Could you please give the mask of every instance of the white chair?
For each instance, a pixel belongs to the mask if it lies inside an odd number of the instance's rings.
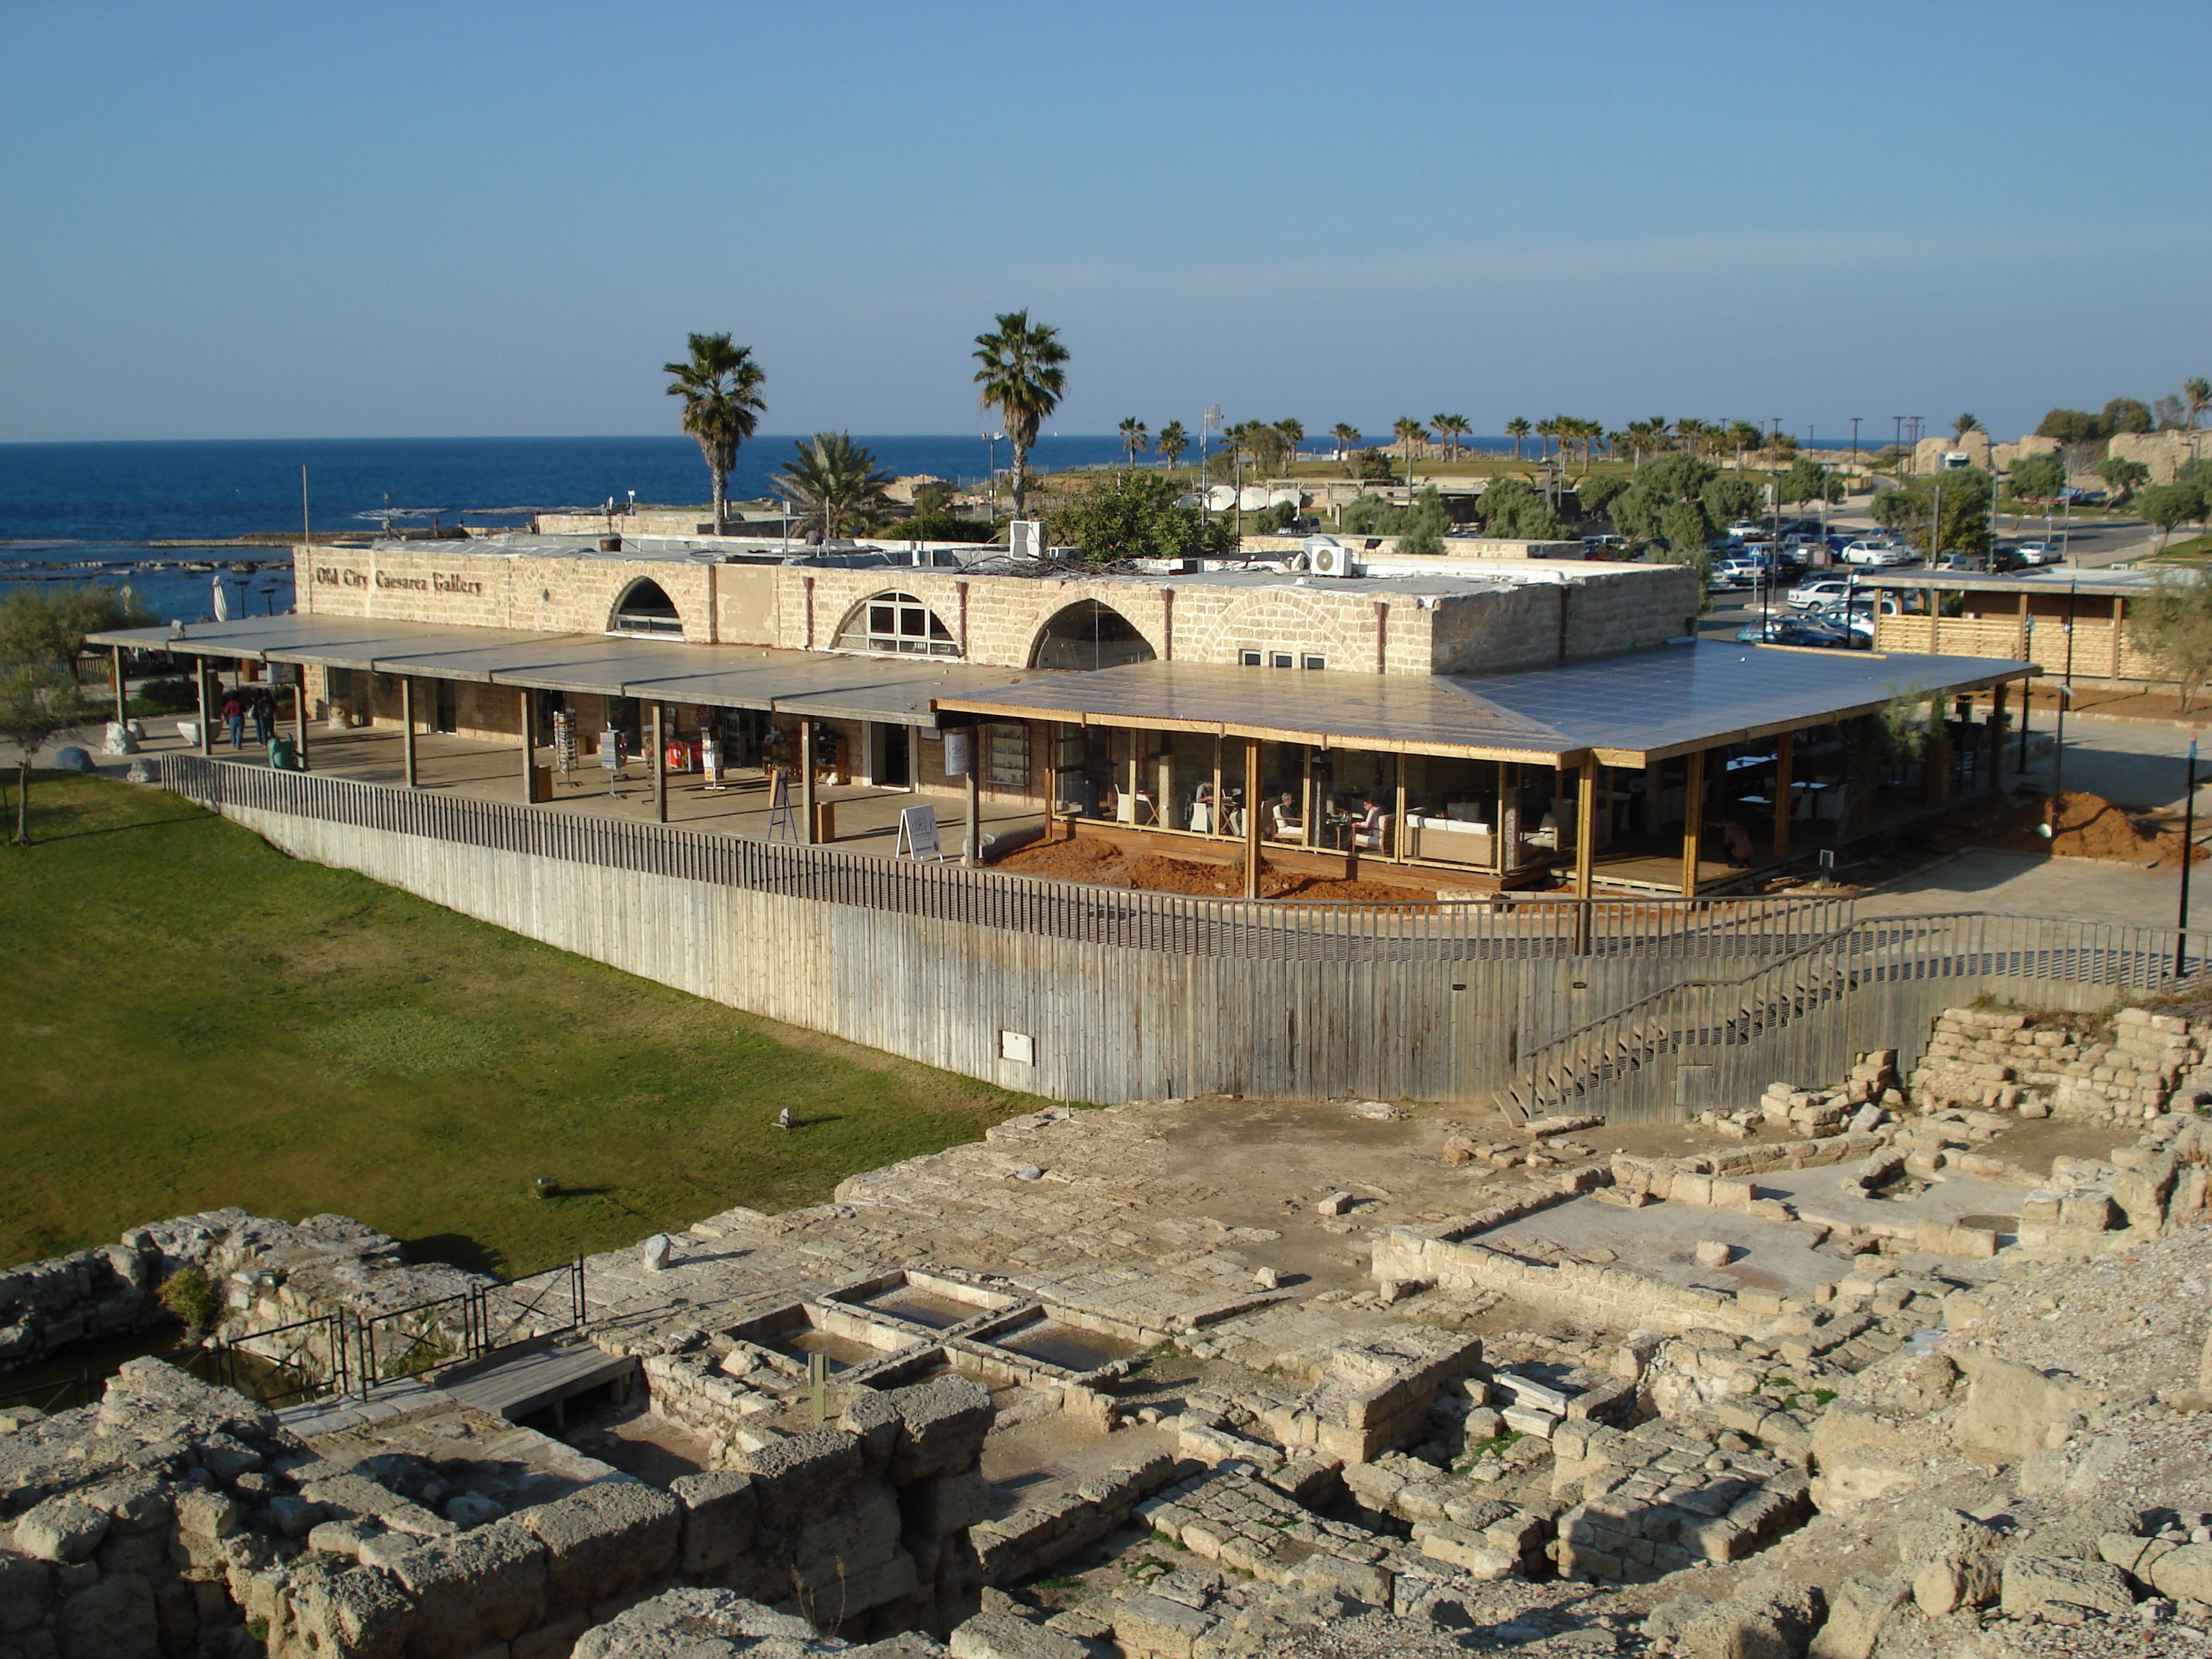
[[[1279,842],[1303,842],[1305,838],[1305,827],[1302,822],[1288,817],[1279,805],[1273,805],[1270,808],[1273,840]]]
[[[1393,814],[1380,811],[1366,823],[1354,827],[1351,839],[1354,848],[1381,852],[1387,849]]]

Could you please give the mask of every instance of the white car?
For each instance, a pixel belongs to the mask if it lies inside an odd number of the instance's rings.
[[[2022,560],[2030,566],[2055,565],[2062,562],[2063,555],[2061,547],[2056,544],[2039,540],[2021,544],[2016,550]]]
[[[1759,562],[1747,559],[1725,559],[1713,562],[1709,586],[1717,592],[1747,588],[1755,590],[1763,586],[1768,579],[1766,569]]]
[[[1820,609],[1843,603],[1851,593],[1853,585],[1844,579],[1824,578],[1801,583],[1790,592],[1786,603],[1790,608],[1801,611]]]
[[[1913,563],[1917,556],[1910,548],[1894,542],[1863,540],[1847,544],[1840,556],[1843,562],[1850,564],[1875,567],[1900,566]]]

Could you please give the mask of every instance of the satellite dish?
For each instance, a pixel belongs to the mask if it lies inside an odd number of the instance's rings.
[[[1207,506],[1213,512],[1225,512],[1233,509],[1237,504],[1237,491],[1234,487],[1228,485],[1216,485],[1209,488],[1206,493]]]
[[[1261,486],[1245,486],[1237,493],[1236,505],[1243,510],[1257,511],[1268,506],[1268,491]]]
[[[1301,493],[1294,489],[1285,488],[1277,488],[1268,491],[1267,506],[1288,505],[1295,508],[1301,507],[1304,504]]]
[[[1200,506],[1200,498],[1195,492],[1179,496],[1175,504],[1176,507],[1195,510]]]

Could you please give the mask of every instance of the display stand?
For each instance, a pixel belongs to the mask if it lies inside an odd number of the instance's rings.
[[[573,714],[565,707],[554,710],[553,723],[553,744],[555,769],[564,783],[572,787],[579,787],[580,780],[574,775],[578,769],[578,750]]]
[[[783,839],[797,844],[800,838],[790,792],[790,773],[782,768],[775,768],[772,773],[772,806],[767,839],[772,842]]]
[[[726,787],[722,781],[720,744],[716,737],[702,731],[700,746],[700,763],[704,780],[702,793],[726,793]]]
[[[608,775],[609,792],[612,799],[622,799],[622,790],[624,742],[623,733],[610,725],[600,733],[599,751],[600,764]]]

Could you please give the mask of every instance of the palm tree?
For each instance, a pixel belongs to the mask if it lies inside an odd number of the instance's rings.
[[[1982,424],[1977,416],[1971,413],[1966,413],[1956,417],[1952,424],[1955,439],[1962,440],[1968,433],[1983,430]]]
[[[811,440],[795,441],[796,455],[771,482],[780,494],[821,519],[824,540],[836,540],[848,516],[878,508],[884,501],[884,486],[891,482],[890,475],[876,470],[872,451],[854,444],[846,433],[817,433]]]
[[[734,346],[730,333],[688,335],[689,360],[664,365],[664,371],[674,377],[666,393],[684,399],[682,429],[695,437],[711,473],[714,532],[722,533],[726,518],[726,482],[740,443],[756,433],[758,417],[766,407],[759,392],[766,374],[751,360],[750,348]]]
[[[1522,443],[1532,430],[1530,423],[1526,418],[1516,416],[1508,422],[1505,432],[1514,439],[1516,461],[1522,459]]]
[[[2185,402],[2187,423],[2190,429],[2196,429],[2201,417],[2208,408],[2212,408],[2212,380],[2203,377],[2196,377],[2184,382],[2181,389]]]
[[[1133,416],[1123,419],[1118,428],[1122,442],[1128,466],[1133,467],[1137,456],[1148,447],[1147,439],[1148,430],[1146,423]]]
[[[1169,467],[1172,469],[1178,464],[1181,454],[1188,447],[1187,431],[1179,422],[1171,422],[1162,428],[1154,442],[1154,449],[1165,459]]]
[[[1422,425],[1410,416],[1399,418],[1394,424],[1394,436],[1403,447],[1407,468],[1407,483],[1410,489],[1413,479],[1413,465],[1415,445],[1429,442],[1429,434]]]
[[[1758,428],[1747,421],[1736,420],[1727,428],[1727,440],[1735,453],[1736,469],[1741,473],[1744,469],[1744,457],[1747,451],[1759,447],[1762,435]]]
[[[1471,433],[1471,425],[1464,416],[1440,414],[1432,418],[1432,423],[1446,442],[1449,459],[1456,459],[1459,456],[1461,441]]]
[[[1042,419],[1055,409],[1065,391],[1066,352],[1052,325],[1031,325],[1027,309],[996,316],[996,331],[975,336],[974,357],[981,365],[973,380],[982,387],[981,400],[985,408],[997,409],[1013,450],[1012,509],[1017,519],[1024,516],[1028,481],[1027,460]]]
[[[1535,423],[1534,429],[1540,441],[1540,464],[1547,463],[1550,456],[1550,442],[1558,431],[1558,422],[1555,418],[1540,421]]]
[[[1299,447],[1305,435],[1302,422],[1293,416],[1277,422],[1273,428],[1279,436],[1287,453],[1285,469],[1297,459]]]
[[[1342,453],[1357,447],[1362,441],[1362,434],[1357,428],[1345,422],[1337,422],[1333,428],[1333,435],[1338,446],[1340,458]]]

